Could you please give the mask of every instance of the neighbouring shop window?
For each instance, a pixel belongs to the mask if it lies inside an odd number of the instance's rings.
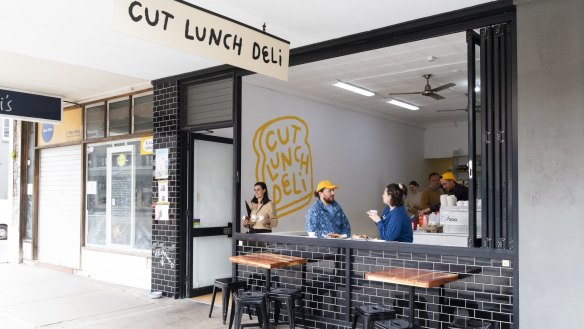
[[[99,138],[104,137],[105,125],[105,104],[100,104],[98,105],[91,105],[86,107],[85,112],[85,133],[86,139],[95,138]]]
[[[86,193],[87,198],[86,235],[86,241],[87,245],[101,246],[114,249],[130,249],[147,250],[151,249],[151,233],[152,213],[151,207],[153,167],[151,154],[140,154],[140,139],[120,142],[88,145],[86,150],[87,154],[87,170]]]
[[[27,149],[27,158],[26,179],[27,183],[26,192],[26,219],[25,240],[32,240],[33,236],[33,220],[34,198],[33,198],[35,155],[35,127],[34,123],[27,123],[27,132],[28,136]]]
[[[9,146],[10,129],[11,119],[2,119],[3,134],[2,137],[2,143],[0,143],[0,199],[8,199],[8,193],[9,179],[8,181],[9,173],[9,151],[10,153]]]
[[[2,140],[4,141],[8,141],[10,136],[10,128],[11,120],[9,119],[3,119],[3,125]]]
[[[134,132],[148,131],[152,131],[153,127],[153,95],[151,94],[149,95],[133,97],[134,128]]]
[[[147,93],[136,94],[136,95],[121,97],[103,102],[91,104],[85,107],[85,139],[93,139],[125,135],[129,135],[135,133],[153,131],[153,94]]]
[[[116,136],[120,135],[129,134],[130,132],[129,128],[130,128],[129,116],[130,112],[129,103],[129,98],[121,100],[114,101],[108,102],[109,117],[109,127],[108,136]]]

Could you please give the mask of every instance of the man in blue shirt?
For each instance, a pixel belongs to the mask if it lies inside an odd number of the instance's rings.
[[[315,191],[314,194],[317,199],[309,209],[305,217],[305,230],[308,232],[314,232],[316,236],[321,237],[325,236],[329,233],[344,234],[348,237],[350,236],[350,224],[340,205],[334,199],[337,186],[326,180],[324,180],[319,182]]]

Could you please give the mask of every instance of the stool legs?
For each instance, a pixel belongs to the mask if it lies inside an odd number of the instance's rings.
[[[241,322],[244,310],[244,307],[246,307],[251,320],[251,305],[244,305],[236,304],[232,297],[232,311],[230,317],[229,325],[229,329],[231,329],[234,322],[234,329],[240,329],[241,325]],[[258,323],[261,328],[265,329],[269,329],[269,314],[266,307],[267,307],[265,298],[260,304],[255,304],[258,319]]]
[[[352,327],[352,329],[356,329],[357,321],[358,323],[358,318],[359,316],[357,312],[355,312],[353,316]]]
[[[234,328],[237,329],[239,329],[241,325],[241,313],[240,308],[241,307],[237,306],[232,305],[234,306],[235,320],[235,324]]]
[[[276,327],[278,324],[280,313],[281,306],[281,302],[277,300],[275,300],[274,303],[274,323]]]
[[[296,300],[298,300],[300,305],[299,306],[302,318],[302,324],[305,329],[306,327],[306,319],[303,301],[303,298],[299,298],[295,296],[291,296],[286,298],[285,305],[288,310],[289,324],[289,328],[292,329],[296,327]],[[281,313],[282,305],[282,300],[273,300],[274,304],[274,325],[277,326],[279,321],[279,317]],[[269,308],[268,311],[269,314]]]
[[[231,329],[234,321],[235,311],[235,306],[233,298],[232,299],[231,306],[230,319],[228,329]]]
[[[218,289],[214,286],[213,285],[213,290],[212,294],[211,305],[208,318],[209,317],[210,319],[211,317],[214,306],[214,304],[216,296],[216,289]]]
[[[303,298],[301,298],[299,299],[300,305],[300,309],[302,320],[303,328],[306,329],[306,320],[305,313],[304,302]]]
[[[229,288],[225,288],[222,292],[222,304],[223,310],[222,308],[223,323],[225,326],[228,310],[229,300],[230,296],[230,292],[231,292]]]
[[[294,298],[291,296],[287,299],[289,318],[289,327],[292,329],[296,328],[295,327],[295,309],[296,307]]]
[[[269,314],[267,308],[267,302],[265,298],[262,302],[262,306],[260,308],[260,313],[262,313],[263,321],[263,325],[261,321],[260,324],[260,326],[264,329],[269,329],[269,323],[270,325],[269,318]]]

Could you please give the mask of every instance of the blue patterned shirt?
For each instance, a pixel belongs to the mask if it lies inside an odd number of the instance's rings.
[[[350,224],[340,205],[336,201],[331,204],[332,210],[329,212],[321,201],[317,200],[311,206],[305,216],[305,230],[308,232],[315,232],[317,237],[321,237],[329,233],[346,234],[348,238],[351,233]]]

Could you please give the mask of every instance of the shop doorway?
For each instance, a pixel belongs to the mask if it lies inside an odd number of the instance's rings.
[[[191,279],[191,296],[198,296],[209,292],[215,279],[231,277],[232,267],[228,257],[232,255],[232,245],[231,236],[232,232],[234,188],[233,179],[234,151],[232,138],[215,136],[194,133],[189,135],[189,167],[187,216],[191,219],[190,236],[192,240],[191,251],[192,266]],[[229,130],[227,136],[231,134],[232,128],[221,130]]]

